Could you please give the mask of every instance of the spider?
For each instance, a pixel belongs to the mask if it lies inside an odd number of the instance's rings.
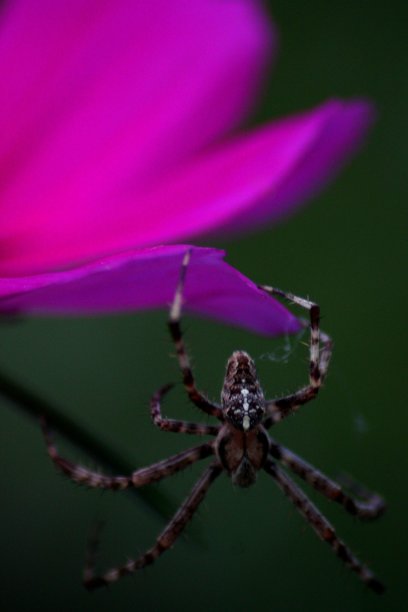
[[[155,544],[140,556],[99,575],[95,573],[96,540],[90,544],[83,574],[84,586],[89,589],[106,586],[152,563],[172,546],[199,507],[213,482],[225,471],[236,486],[248,487],[254,484],[259,470],[264,470],[276,483],[318,535],[346,565],[350,567],[368,587],[377,593],[383,593],[384,586],[367,566],[362,563],[336,534],[335,529],[298,486],[290,478],[282,467],[290,470],[322,494],[341,505],[349,513],[361,519],[374,519],[384,512],[385,505],[382,497],[353,484],[349,487],[357,497],[348,494],[343,488],[300,457],[274,440],[268,433],[269,429],[288,416],[293,414],[304,404],[315,398],[326,375],[332,351],[332,340],[319,329],[320,308],[317,304],[269,286],[258,286],[265,292],[285,299],[309,311],[310,321],[310,351],[309,384],[292,394],[272,400],[265,400],[257,375],[254,360],[245,351],[235,351],[228,360],[221,396],[221,406],[210,402],[197,388],[183,339],[180,323],[185,280],[191,253],[187,252],[183,259],[178,283],[170,310],[168,324],[175,347],[185,389],[191,401],[203,412],[219,420],[219,425],[201,424],[163,418],[161,412],[161,401],[173,385],[165,385],[153,395],[150,408],[154,425],[165,431],[206,436],[213,436],[213,440],[202,443],[149,466],[135,471],[130,476],[114,476],[104,475],[75,464],[59,455],[46,422],[42,420],[43,430],[49,455],[56,466],[73,481],[90,487],[115,490],[141,486],[156,482],[208,457],[212,459],[178,510],[157,538]]]

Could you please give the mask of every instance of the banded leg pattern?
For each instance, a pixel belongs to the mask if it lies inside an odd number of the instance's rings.
[[[343,506],[347,512],[361,519],[368,520],[374,519],[378,517],[385,511],[386,507],[384,500],[377,493],[368,491],[359,487],[361,500],[355,499],[344,491],[340,485],[326,476],[316,468],[288,449],[270,439],[270,454],[284,465],[290,469],[315,489],[331,500]]]
[[[369,588],[379,594],[384,592],[384,586],[369,568],[359,561],[343,541],[339,539],[333,527],[303,492],[279,467],[273,460],[267,459],[264,469],[275,481],[283,492],[293,503],[299,512],[310,524],[319,537],[331,547],[333,551],[346,565],[352,569]]]
[[[213,444],[209,442],[194,447],[181,452],[147,467],[138,469],[128,476],[111,476],[100,473],[81,466],[70,461],[60,456],[45,422],[43,421],[42,425],[47,448],[49,455],[56,466],[73,481],[94,488],[121,490],[131,487],[140,487],[158,481],[186,468],[196,462],[214,454]]]
[[[309,374],[309,384],[293,394],[267,402],[267,411],[268,415],[263,424],[267,428],[287,417],[308,401],[312,400],[317,394],[326,375],[328,368],[332,352],[332,342],[329,336],[320,330],[320,309],[319,305],[311,301],[280,290],[269,286],[260,286],[260,288],[269,293],[283,298],[309,311],[310,315],[310,351]],[[322,342],[322,348],[320,348],[320,342]]]
[[[184,256],[180,272],[179,280],[171,307],[168,322],[169,331],[175,347],[180,368],[182,372],[183,382],[184,386],[191,401],[201,410],[210,415],[214,416],[220,420],[224,420],[221,408],[212,403],[197,389],[191,366],[189,357],[183,339],[180,323],[182,308],[184,287],[187,270],[190,261],[191,253],[189,249]]]
[[[161,401],[164,395],[171,389],[173,385],[168,384],[157,391],[152,397],[150,406],[152,419],[155,425],[162,430],[177,433],[182,433],[198,435],[210,435],[215,436],[219,433],[220,425],[213,425],[201,424],[172,419],[163,418],[161,414]]]
[[[189,522],[204,498],[210,486],[222,471],[222,467],[217,463],[212,463],[204,472],[193,488],[190,494],[157,539],[155,545],[148,550],[136,560],[130,560],[123,565],[109,570],[100,576],[95,576],[93,564],[86,565],[84,571],[84,586],[89,589],[94,589],[103,586],[107,586],[123,577],[134,573],[152,563],[167,550],[171,547]],[[92,559],[94,555],[90,555],[87,559]]]

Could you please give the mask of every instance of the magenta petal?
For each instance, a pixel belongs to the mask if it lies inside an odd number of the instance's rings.
[[[61,272],[20,277],[0,279],[0,312],[8,313],[81,314],[112,313],[118,311],[129,311],[168,307],[172,300],[179,275],[183,255],[188,247],[184,245],[174,245],[140,250],[109,257],[77,268]],[[299,331],[301,323],[281,304],[258,289],[254,283],[223,261],[224,252],[214,249],[192,247],[192,254],[185,289],[185,308],[192,313],[213,318],[226,323],[244,327],[252,331],[272,336]]]
[[[310,111],[274,122],[219,149],[196,157],[179,171],[158,182],[156,187],[122,195],[122,200],[115,202],[116,192],[112,192],[108,205],[101,208],[97,215],[90,209],[88,222],[78,223],[76,213],[68,214],[65,222],[55,226],[53,215],[35,216],[34,230],[25,229],[22,222],[12,237],[5,236],[3,252],[3,274],[15,270],[24,269],[24,263],[29,262],[33,268],[48,263],[51,258],[55,266],[66,261],[97,257],[106,253],[170,242],[180,242],[212,233],[222,232],[245,231],[280,219],[325,185],[359,146],[372,121],[373,109],[369,103],[359,100],[346,102],[334,100],[326,103]]]
[[[165,139],[173,156],[178,157],[177,152],[195,149],[227,131],[243,118],[254,99],[275,42],[273,27],[258,3],[251,0],[220,2],[212,0],[155,0],[151,2],[128,0],[71,0],[67,3],[47,0],[14,0],[3,7],[0,33],[0,80],[7,85],[7,96],[2,97],[0,119],[0,153],[23,145],[22,139],[28,136],[32,146],[40,147],[44,132],[56,139],[47,146],[58,146],[58,123],[70,122],[68,136],[90,136],[90,148],[115,144],[114,137],[131,141],[135,136],[144,155],[150,151],[153,136],[162,140],[156,153],[162,156]]]
[[[373,108],[368,102],[360,100],[350,101],[333,100],[307,112],[277,121],[196,160],[181,173],[160,184],[156,190],[147,195],[135,215],[117,220],[116,230],[122,243],[131,243],[134,239],[137,243],[162,242],[188,239],[207,233],[248,230],[288,215],[293,209],[324,186],[359,147],[373,119]],[[112,239],[115,233],[115,219],[111,221],[110,230]],[[140,222],[141,231],[136,226],[136,218]],[[110,245],[115,247],[115,239]]]
[[[0,102],[0,231],[2,270],[9,272],[48,269],[87,257],[89,244],[92,256],[105,253],[94,217],[108,224],[119,208],[130,204],[132,211],[139,207],[141,190],[181,164],[197,150],[222,137],[240,122],[254,102],[274,45],[274,32],[259,3],[252,0],[221,1],[215,0],[119,0],[72,0],[65,2],[46,0],[14,0],[3,7],[0,31],[0,80],[7,90]],[[55,243],[41,253],[41,247],[54,237]]]

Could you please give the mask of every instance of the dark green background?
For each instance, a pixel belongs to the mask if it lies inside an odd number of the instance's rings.
[[[389,587],[382,599],[368,591],[316,537],[268,477],[261,473],[256,488],[235,491],[225,476],[216,483],[187,534],[155,566],[108,589],[89,595],[81,587],[80,576],[87,533],[95,517],[107,519],[101,554],[104,568],[134,555],[152,543],[165,521],[131,496],[82,490],[57,474],[46,455],[38,429],[2,398],[1,459],[1,598],[5,598],[4,610],[223,610],[335,610],[402,610],[408,604],[407,514],[408,510],[406,277],[407,129],[407,2],[308,2],[276,0],[272,8],[282,36],[280,56],[257,120],[310,107],[331,96],[370,96],[378,106],[378,121],[366,147],[331,187],[285,224],[238,241],[217,243],[228,250],[228,261],[255,280],[269,283],[312,297],[322,305],[324,327],[335,339],[335,354],[326,387],[317,401],[278,427],[276,437],[328,473],[336,476],[342,469],[383,494],[389,503],[388,514],[377,522],[364,525],[323,500],[316,500],[352,549],[376,571]],[[50,399],[137,465],[146,464],[191,445],[191,438],[162,433],[151,426],[147,404],[152,391],[165,382],[179,378],[165,326],[165,312],[95,319],[33,319],[1,328],[1,367]],[[306,381],[307,351],[301,344],[286,364],[264,356],[283,347],[284,340],[272,341],[208,322],[187,319],[184,326],[201,387],[217,399],[227,357],[235,348],[245,348],[257,359],[264,388],[269,396],[295,389]],[[161,484],[158,489],[179,503],[202,469],[198,466]],[[196,415],[178,387],[165,405],[168,416],[187,418]],[[65,452],[89,465],[89,459],[62,443]]]

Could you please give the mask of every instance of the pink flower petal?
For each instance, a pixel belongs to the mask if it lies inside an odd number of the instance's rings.
[[[219,232],[247,230],[280,218],[322,186],[355,150],[370,124],[372,109],[364,101],[333,101],[300,115],[283,119],[239,138],[225,137],[243,116],[252,101],[272,48],[273,30],[256,0],[184,0],[144,2],[103,0],[73,0],[67,4],[45,0],[14,0],[4,6],[0,28],[0,79],[8,88],[0,103],[0,275],[0,309],[4,312],[92,313],[168,306],[173,294],[185,246],[150,247]],[[268,334],[296,332],[300,324],[285,308],[258,290],[250,281],[223,262],[220,251],[195,248],[186,295],[189,310]]]
[[[0,279],[0,312],[14,314],[22,311],[26,313],[79,314],[90,314],[158,308],[168,308],[172,300],[179,275],[183,255],[189,247],[183,245],[150,248],[109,257],[72,270],[31,276]],[[223,261],[224,252],[212,249],[191,247],[192,255],[185,287],[185,308],[192,313],[213,318],[226,323],[244,327],[252,331],[273,336],[286,333],[294,333],[301,328],[300,322],[278,302],[257,288],[254,283]]]
[[[291,213],[294,207],[302,203],[325,185],[358,148],[372,122],[374,113],[372,105],[363,100],[349,101],[333,100],[307,112],[276,121],[232,142],[224,147],[197,158],[179,174],[160,184],[157,189],[146,195],[138,211],[121,219],[117,217],[109,226],[112,248],[135,241],[140,244],[159,242],[179,241],[216,232],[247,231],[279,219]],[[143,233],[136,228],[136,218],[143,229]],[[116,233],[120,238],[120,242],[113,238]]]
[[[31,268],[61,264],[134,247],[181,241],[211,233],[250,230],[269,222],[280,219],[326,184],[361,143],[372,121],[373,109],[369,103],[359,100],[347,102],[334,99],[310,111],[274,122],[228,144],[197,157],[154,187],[138,191],[123,189],[119,201],[116,191],[107,196],[108,205],[103,204],[98,214],[90,206],[88,219],[83,215],[80,224],[75,211],[63,223],[55,225],[54,215],[38,215],[34,208],[36,224],[30,217],[28,230],[21,221],[11,240],[4,239],[3,271],[26,269],[31,263]]]
[[[4,6],[0,32],[0,82],[7,86],[7,95],[2,96],[0,105],[0,178],[2,271],[24,270],[57,265],[49,248],[47,257],[36,257],[29,247],[30,239],[46,242],[53,236],[61,245],[60,261],[82,258],[93,240],[95,217],[105,216],[108,222],[130,193],[132,210],[139,208],[141,190],[181,164],[196,151],[232,129],[244,117],[255,98],[274,44],[274,31],[258,3],[251,0],[218,1],[210,0],[157,0],[153,2],[92,0],[86,1],[54,2],[50,0],[15,0]],[[13,263],[16,252],[20,253],[18,262]],[[73,246],[62,247],[64,239]],[[24,256],[19,246],[27,249]],[[94,246],[101,253],[100,243]]]

